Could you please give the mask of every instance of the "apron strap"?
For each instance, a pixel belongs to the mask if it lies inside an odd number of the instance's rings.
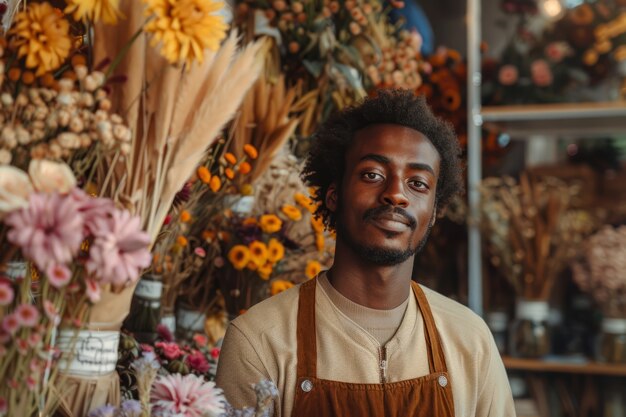
[[[315,313],[315,303],[316,279],[311,279],[300,286],[297,323],[297,378],[310,377],[317,378],[316,367],[317,363]]]
[[[430,373],[438,373],[447,372],[446,364],[441,343],[430,306],[422,289],[415,281],[410,281],[417,300],[418,306],[422,314],[423,320],[425,325],[426,341]]]

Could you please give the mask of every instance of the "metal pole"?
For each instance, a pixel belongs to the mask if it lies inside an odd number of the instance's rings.
[[[480,194],[478,188],[482,177],[481,136],[482,119],[481,114],[481,53],[480,49],[481,37],[481,0],[467,0],[467,18],[468,84],[468,139],[467,168],[469,213],[468,228],[468,303],[470,308],[479,315],[483,316],[482,283],[482,268],[481,237],[478,222],[480,214]]]

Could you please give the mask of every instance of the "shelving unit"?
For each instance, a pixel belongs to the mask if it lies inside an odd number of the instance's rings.
[[[595,375],[626,377],[626,364],[610,364],[594,362],[578,363],[570,363],[563,361],[557,361],[516,358],[504,356],[503,361],[505,367],[510,370],[563,373]]]

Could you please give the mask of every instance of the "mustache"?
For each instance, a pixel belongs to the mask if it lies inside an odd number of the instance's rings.
[[[363,216],[363,220],[371,220],[381,216],[381,215],[394,213],[400,215],[405,218],[410,228],[414,231],[417,226],[417,220],[407,212],[403,209],[399,207],[385,206],[381,206],[366,210]]]

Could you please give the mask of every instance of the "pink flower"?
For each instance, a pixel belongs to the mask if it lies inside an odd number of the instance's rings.
[[[86,193],[81,189],[75,188],[70,195],[78,205],[78,209],[84,219],[84,224],[85,234],[92,234],[96,227],[96,221],[99,219],[106,219],[110,217],[115,208],[113,201],[109,199],[93,197]]]
[[[111,283],[118,286],[122,286],[137,280],[142,269],[150,265],[151,261],[151,255],[148,249],[150,241],[149,235],[141,230],[141,221],[139,217],[131,215],[127,210],[114,210],[109,218],[105,219],[99,218],[95,219],[93,233],[95,237],[89,253],[89,258],[86,264],[87,271],[95,276],[102,284]]]
[[[193,335],[193,340],[196,344],[196,345],[200,347],[204,347],[207,345],[208,341],[207,337],[204,335],[199,333],[195,333],[197,334]]]
[[[95,304],[100,301],[101,297],[101,289],[99,283],[92,279],[85,279],[86,289],[86,294],[91,303]]]
[[[498,77],[500,84],[508,86],[516,83],[519,75],[517,67],[510,65],[505,65],[500,68]]]
[[[0,414],[6,414],[8,411],[8,405],[7,401],[4,397],[0,397]]]
[[[162,324],[158,324],[156,327],[156,331],[159,339],[161,339],[167,342],[172,342],[174,341],[174,337],[172,333],[168,327]]]
[[[2,322],[2,327],[5,332],[12,335],[19,330],[20,326],[20,322],[16,316],[15,314],[10,314],[6,316],[5,316]]]
[[[204,248],[200,247],[196,247],[194,250],[194,253],[198,256],[202,258],[204,258],[206,255],[206,251]]]
[[[44,310],[45,313],[49,320],[56,325],[58,320],[59,320],[59,315],[58,311],[52,302],[48,300],[44,300],[43,304]]]
[[[7,283],[1,281],[0,286],[0,306],[5,306],[9,304],[13,301],[14,297],[14,291],[12,287],[12,286]]]
[[[549,86],[552,82],[553,78],[551,70],[549,65],[546,61],[541,59],[542,60],[535,60],[531,65],[531,77],[533,81],[537,86],[541,87],[545,87]]]
[[[37,333],[31,333],[28,338],[28,344],[33,348],[37,347],[41,341],[42,337],[41,338],[41,334]]]
[[[147,352],[153,352],[154,350],[154,349],[151,345],[147,344],[140,344],[140,347],[142,351]]]
[[[172,360],[176,359],[184,353],[180,349],[180,347],[175,343],[169,343],[159,342],[154,345],[162,350],[163,354],[167,359]]]
[[[83,220],[73,199],[56,194],[48,194],[34,193],[29,196],[29,207],[10,213],[4,222],[11,227],[8,234],[8,240],[21,248],[24,255],[33,261],[40,270],[47,270],[52,264],[65,264],[71,261],[79,249],[83,238],[82,230],[83,226]]]
[[[40,316],[38,311],[36,307],[32,305],[28,304],[20,304],[16,309],[14,313],[19,322],[21,326],[28,327],[32,327],[36,326],[39,320]]]
[[[33,391],[36,389],[37,385],[37,381],[31,376],[28,376],[26,380],[26,385],[28,389],[28,390]]]
[[[566,42],[550,42],[545,48],[545,53],[549,60],[553,62],[557,63],[562,61],[564,57],[569,55],[573,52]]]
[[[213,359],[217,360],[219,357],[221,350],[220,348],[216,347],[212,349],[211,349],[210,353]]]
[[[152,416],[159,417],[174,415],[182,417],[202,417],[206,416],[215,417],[223,413],[225,409],[225,399],[221,389],[217,388],[213,382],[205,382],[203,378],[190,374],[183,377],[178,374],[159,376],[152,388],[150,400]]]
[[[61,288],[68,284],[72,276],[71,272],[68,267],[62,264],[53,264],[46,270],[46,274],[51,285],[57,288]]]
[[[25,355],[28,353],[29,347],[28,343],[25,339],[17,338],[15,341],[17,350],[20,355]]]
[[[186,363],[190,366],[190,368],[200,373],[205,373],[209,371],[209,363],[206,357],[199,351],[195,350],[192,354],[188,355],[186,359]]]

